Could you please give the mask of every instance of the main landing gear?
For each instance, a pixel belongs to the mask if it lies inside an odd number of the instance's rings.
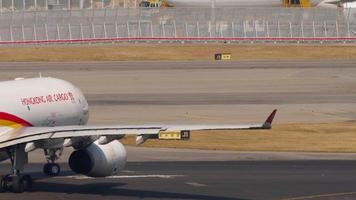
[[[31,189],[33,183],[32,179],[30,175],[20,174],[22,173],[20,172],[24,170],[24,165],[27,164],[28,160],[28,156],[24,149],[24,145],[16,145],[15,147],[7,149],[7,152],[11,161],[12,166],[11,173],[2,177],[0,183],[0,187],[2,191],[9,191],[17,193],[21,193],[27,190]]]
[[[60,148],[58,149],[45,149],[44,151],[46,159],[48,163],[44,165],[43,170],[44,174],[45,174],[48,176],[57,176],[59,175],[61,170],[59,165],[54,162],[59,159],[62,153],[63,149],[64,148]]]
[[[31,177],[32,176],[26,175],[11,174],[4,176],[1,180],[1,189],[5,191],[10,191],[16,193],[21,193],[25,191],[26,190],[30,190],[32,187],[33,181]]]

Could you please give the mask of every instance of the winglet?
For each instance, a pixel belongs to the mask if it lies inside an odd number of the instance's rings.
[[[272,123],[274,118],[277,111],[277,109],[275,109],[268,117],[264,123],[262,127],[265,129],[271,129],[272,127]]]

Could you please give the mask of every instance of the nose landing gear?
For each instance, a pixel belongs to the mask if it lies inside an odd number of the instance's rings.
[[[44,174],[46,174],[48,176],[58,176],[60,173],[60,166],[58,164],[54,163],[48,163],[44,165],[43,170]]]
[[[48,176],[57,176],[59,175],[61,170],[59,165],[54,162],[59,159],[62,153],[63,149],[64,148],[59,148],[57,149],[45,149],[44,151],[46,159],[48,163],[44,165],[43,170],[44,174]]]

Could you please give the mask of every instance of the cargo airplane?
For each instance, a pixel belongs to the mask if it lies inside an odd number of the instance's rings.
[[[297,6],[302,7],[313,7],[330,8],[345,7],[343,8],[354,6],[353,2],[356,2],[356,0],[167,0],[167,4],[170,6],[179,7],[258,7],[262,8],[271,7]]]
[[[57,176],[60,172],[60,167],[56,162],[64,147],[73,147],[74,150],[69,157],[69,165],[73,172],[92,177],[102,177],[114,175],[124,168],[127,157],[125,147],[118,141],[126,135],[136,135],[136,144],[142,144],[148,139],[156,139],[163,132],[179,132],[185,137],[193,130],[229,130],[252,129],[270,129],[276,110],[274,110],[264,123],[259,125],[204,126],[182,125],[171,126],[159,125],[128,125],[96,126],[86,125],[89,117],[89,106],[82,92],[74,85],[66,81],[48,77],[40,77],[27,79],[19,78],[9,81],[0,82],[1,97],[0,102],[0,161],[11,160],[11,172],[1,178],[0,190],[20,193],[30,189],[33,183],[31,176],[23,173],[24,167],[28,162],[28,153],[37,149],[43,149],[47,162],[43,168],[44,175]]]

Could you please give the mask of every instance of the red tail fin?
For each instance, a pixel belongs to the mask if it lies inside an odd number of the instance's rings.
[[[263,126],[263,128],[269,129],[272,128],[272,123],[274,118],[277,111],[277,109],[275,109],[268,117],[264,123]]]

